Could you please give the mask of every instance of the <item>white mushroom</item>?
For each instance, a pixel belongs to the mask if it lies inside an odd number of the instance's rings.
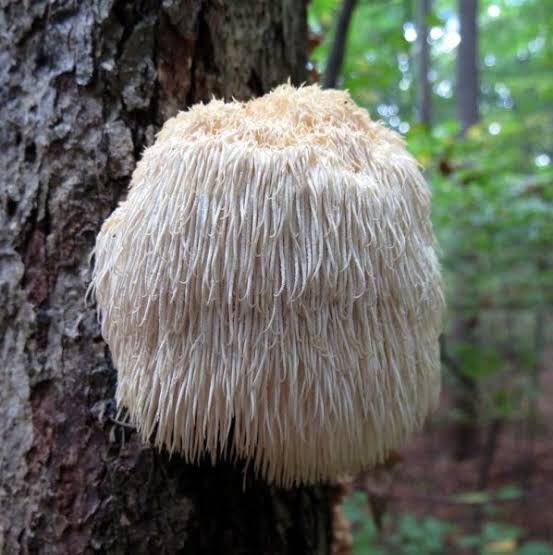
[[[133,175],[128,197],[105,222],[97,238],[93,281],[104,334],[118,372],[117,401],[144,437],[194,463],[206,456],[249,460],[259,476],[284,487],[329,480],[376,463],[422,423],[437,401],[440,379],[438,343],[444,299],[429,216],[431,195],[414,159],[407,153],[399,136],[375,122],[344,92],[286,85],[248,103],[215,101],[195,106],[166,122],[154,145],[146,150]]]

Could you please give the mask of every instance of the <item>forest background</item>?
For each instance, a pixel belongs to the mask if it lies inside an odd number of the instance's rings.
[[[448,302],[446,329],[442,342],[443,388],[441,408],[424,431],[386,465],[358,477],[345,507],[353,528],[354,553],[377,555],[464,553],[536,555],[553,554],[553,357],[551,308],[553,300],[553,46],[552,42],[553,4],[550,0],[435,0],[357,1],[315,0],[310,4],[311,54],[310,70],[314,81],[349,90],[357,102],[402,135],[424,169],[433,193],[433,223],[439,242]]]

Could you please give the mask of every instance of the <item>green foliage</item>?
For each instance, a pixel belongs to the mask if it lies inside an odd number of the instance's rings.
[[[395,516],[387,514],[382,532],[378,532],[370,517],[366,495],[358,491],[350,495],[344,505],[344,510],[351,525],[353,536],[353,555],[436,555],[447,553],[449,549],[475,549],[482,555],[510,554],[515,555],[553,555],[553,547],[542,542],[524,541],[523,532],[520,528],[501,522],[485,521],[479,534],[465,532],[453,523],[432,517],[421,518],[411,513],[403,513]],[[489,508],[493,501],[513,501],[519,498],[522,492],[515,486],[505,486],[494,493],[482,492],[471,492],[455,497],[453,501]]]
[[[356,491],[351,494],[344,503],[343,509],[352,529],[353,535],[353,543],[352,550],[354,555],[384,555],[387,553],[376,546],[378,536],[376,527],[372,519],[368,513],[367,497],[364,493]]]
[[[407,513],[399,516],[396,526],[396,532],[392,534],[388,537],[388,542],[396,553],[400,553],[406,555],[431,555],[443,553],[445,548],[445,540],[446,536],[451,529],[451,525],[435,518],[430,517],[423,519],[418,519],[412,514]]]
[[[483,505],[492,503],[495,501],[513,501],[519,499],[522,495],[522,491],[518,486],[506,485],[494,492],[482,491],[470,491],[459,494],[452,497],[452,501],[464,504],[475,505]]]
[[[549,0],[481,0],[479,21],[481,122],[471,128],[461,141],[455,115],[455,61],[459,36],[456,1],[435,0],[428,21],[430,30],[433,127],[430,131],[417,124],[413,1],[359,1],[350,28],[340,86],[348,88],[359,103],[365,105],[374,118],[381,119],[404,134],[409,147],[425,169],[433,194],[433,222],[440,246],[449,309],[448,327],[458,315],[479,317],[479,337],[468,345],[452,345],[452,354],[459,358],[464,374],[484,386],[482,411],[485,419],[497,416],[517,418],[524,412],[525,399],[534,386],[530,372],[537,362],[534,353],[538,325],[533,316],[538,308],[549,311],[553,305],[553,78],[553,44],[549,30],[553,23],[553,14]],[[340,2],[336,0],[313,0],[309,17],[313,30],[322,36],[322,43],[311,55],[316,66],[322,72],[333,37],[333,26]]]
[[[527,542],[522,548],[518,550],[518,555],[553,555],[553,547],[544,543],[540,542]]]
[[[498,418],[505,421],[526,418],[539,391],[539,368],[552,330],[547,318],[553,306],[553,50],[553,13],[550,0],[480,0],[478,28],[480,88],[480,121],[460,139],[455,104],[457,46],[460,40],[456,0],[432,0],[433,8],[427,19],[431,47],[432,129],[426,129],[418,123],[414,2],[410,0],[358,0],[348,35],[347,52],[338,86],[349,89],[356,101],[367,108],[374,119],[380,119],[404,135],[409,148],[422,165],[433,192],[433,224],[439,243],[448,304],[447,331],[459,317],[478,321],[476,335],[462,342],[448,341],[448,352],[457,361],[463,375],[479,384],[479,417],[484,422]],[[449,545],[475,548],[482,554],[553,555],[553,547],[539,542],[525,541],[523,531],[503,523],[486,521],[479,534],[472,535],[447,522],[408,514],[386,516],[383,534],[377,531],[371,520],[363,493],[350,497],[346,507],[355,532],[354,552],[372,555],[446,553]],[[332,41],[340,0],[311,0],[309,19],[312,31],[322,39],[318,48],[310,55],[314,65],[322,74]],[[485,518],[496,517],[499,504],[517,501],[523,494],[517,487],[507,485],[493,492],[469,491],[452,498],[452,502],[482,509]],[[446,387],[456,387],[446,368]],[[452,411],[448,418],[460,417]]]

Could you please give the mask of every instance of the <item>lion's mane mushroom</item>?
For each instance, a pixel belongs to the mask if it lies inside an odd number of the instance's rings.
[[[118,371],[117,402],[144,437],[194,463],[206,455],[250,461],[259,476],[284,487],[332,479],[375,463],[422,423],[436,403],[439,390],[438,344],[443,298],[429,215],[429,191],[414,159],[407,153],[399,136],[375,122],[343,92],[285,85],[254,101],[197,105],[166,122],[153,145],[146,150],[133,175],[128,197],[105,222],[97,238],[92,286],[96,293],[102,328]]]

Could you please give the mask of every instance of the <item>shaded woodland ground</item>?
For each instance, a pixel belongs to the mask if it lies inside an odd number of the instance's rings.
[[[553,424],[553,406],[548,400],[553,394],[553,372],[549,371],[542,380],[543,396],[538,405],[539,419],[531,425],[526,421],[506,424],[498,431],[496,427],[481,427],[479,440],[480,452],[475,456],[463,461],[456,460],[454,453],[456,447],[451,422],[447,420],[451,404],[447,394],[443,395],[442,407],[423,432],[404,447],[397,459],[392,459],[390,466],[370,471],[356,478],[353,493],[345,505],[350,519],[357,553],[374,553],[368,546],[384,545],[393,551],[400,548],[389,537],[396,537],[407,549],[406,553],[465,553],[471,551],[470,538],[477,544],[476,553],[516,553],[520,543],[531,541],[553,543],[552,507],[553,491],[553,449],[552,444]],[[527,553],[551,553],[545,545]]]

